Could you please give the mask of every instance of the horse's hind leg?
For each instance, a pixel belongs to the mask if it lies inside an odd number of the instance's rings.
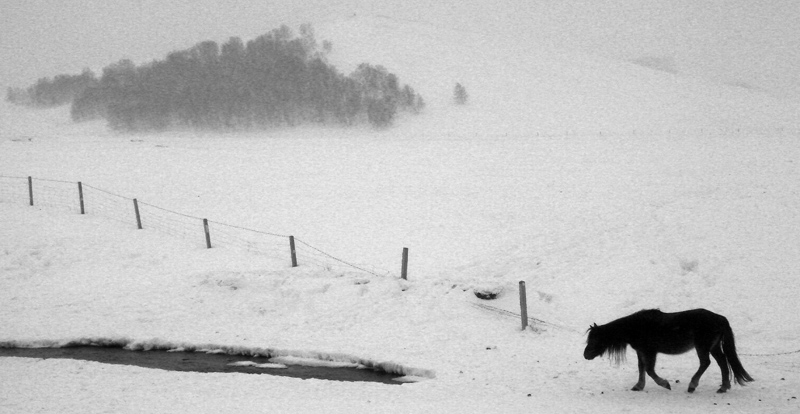
[[[720,368],[722,376],[722,382],[721,386],[716,393],[724,393],[730,389],[731,387],[729,367],[726,356],[723,352],[719,343],[713,347],[710,354],[714,357]]]
[[[706,348],[697,347],[696,349],[700,364],[699,368],[692,378],[689,384],[688,392],[693,393],[698,385],[698,384],[701,377],[706,370],[710,364],[709,352]]]

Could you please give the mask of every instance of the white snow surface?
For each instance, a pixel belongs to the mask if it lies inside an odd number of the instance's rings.
[[[101,123],[71,124],[66,107],[39,111],[2,105],[0,130],[0,344],[24,346],[57,346],[75,342],[124,344],[132,349],[164,348],[276,355],[381,368],[420,380],[399,386],[295,379],[265,375],[184,373],[57,359],[0,358],[0,412],[46,412],[343,412],[574,412],[619,413],[798,412],[800,391],[800,286],[800,222],[798,104],[743,90],[622,63],[582,56],[391,19],[372,16],[317,26],[318,36],[336,45],[331,59],[346,69],[366,60],[385,65],[425,96],[429,106],[420,117],[403,116],[391,130],[317,128],[222,134],[179,132],[137,135],[112,133]],[[586,328],[652,306],[668,312],[703,307],[726,316],[732,324],[743,364],[757,382],[716,395],[720,372],[713,364],[693,395],[684,391],[698,364],[694,353],[660,357],[656,370],[674,384],[671,392],[648,381],[645,392],[628,391],[637,378],[634,354],[621,366],[582,359]],[[201,224],[194,233],[185,222],[169,233],[147,223],[138,231],[131,206],[117,194],[176,212],[280,235],[293,235],[327,254],[298,248],[300,267],[290,268],[288,243],[276,236],[274,249],[255,251],[230,242],[206,250]],[[77,211],[77,181],[114,194],[86,199],[87,215]],[[531,328],[519,329],[518,281],[526,281]],[[450,103],[454,82],[465,84],[471,104],[457,108]],[[27,176],[68,182],[37,181],[37,202],[28,206]],[[399,279],[402,247],[409,248],[409,281]],[[501,292],[493,302],[475,298],[475,289]]]

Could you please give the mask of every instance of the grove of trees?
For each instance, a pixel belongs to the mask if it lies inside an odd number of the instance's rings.
[[[310,123],[352,125],[367,122],[377,127],[391,126],[399,111],[417,113],[424,108],[424,100],[409,86],[400,84],[398,77],[382,67],[364,63],[348,76],[342,74],[325,59],[332,47],[328,41],[319,48],[311,25],[302,25],[298,37],[285,25],[244,44],[237,36],[220,45],[213,41],[202,42],[186,50],[172,52],[163,59],[139,66],[128,60],[123,60],[104,68],[98,80],[89,71],[81,75],[82,85],[72,97],[71,115],[75,121],[105,118],[111,128],[124,131],[161,130],[176,128],[207,129],[246,129],[291,126]],[[20,101],[26,94],[10,88],[7,100]]]
[[[95,76],[89,69],[85,69],[80,75],[58,75],[52,79],[46,78],[39,79],[36,84],[24,89],[20,88],[8,88],[7,93],[6,100],[12,103],[44,108],[58,106],[71,103],[78,96],[87,88],[97,83]]]

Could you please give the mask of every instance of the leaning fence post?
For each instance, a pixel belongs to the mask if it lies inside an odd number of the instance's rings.
[[[85,214],[84,201],[83,191],[81,182],[78,182],[78,190],[79,194],[80,208],[81,214]]]
[[[33,191],[32,177],[30,176],[28,176],[28,182],[29,196],[30,206],[34,206]]]
[[[139,229],[143,229],[142,225],[140,213],[137,199],[134,198],[133,201],[136,218],[137,224],[137,228]]]
[[[403,248],[402,260],[401,271],[401,278],[405,280],[407,280],[408,258],[408,248]]]
[[[295,241],[294,236],[289,236],[290,251],[292,267],[298,267],[296,254]]]
[[[211,244],[209,227],[207,219],[203,219],[203,222],[205,234],[206,244],[208,249],[212,248]]]
[[[527,327],[528,321],[527,310],[526,291],[525,282],[520,280],[519,285],[520,302],[521,314],[521,327],[523,331]]]

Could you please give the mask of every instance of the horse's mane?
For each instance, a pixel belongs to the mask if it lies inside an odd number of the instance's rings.
[[[624,332],[631,323],[636,324],[642,321],[647,321],[658,320],[663,313],[657,308],[651,309],[643,309],[625,317],[620,318],[602,326],[607,345],[604,353],[617,364],[625,362],[628,343],[624,338]]]
[[[602,326],[596,326],[590,327],[589,331],[598,330],[597,334],[602,336],[603,340],[602,342],[605,347],[602,353],[617,365],[626,361],[626,352],[628,343],[625,339],[624,331],[626,326],[633,320],[639,320],[652,318],[656,314],[661,314],[660,310],[656,309],[644,309],[625,317],[620,318]]]
[[[612,361],[617,365],[620,365],[621,363],[626,361],[626,357],[627,343],[623,342],[619,343],[613,343],[608,346],[604,352],[609,358]]]
[[[606,356],[617,365],[625,361],[625,352],[628,348],[629,331],[644,322],[658,320],[662,314],[661,310],[657,309],[643,309],[630,315],[615,320],[601,326],[594,325],[590,326],[588,332],[590,337],[594,336],[598,339],[596,345],[603,349],[602,354]]]

